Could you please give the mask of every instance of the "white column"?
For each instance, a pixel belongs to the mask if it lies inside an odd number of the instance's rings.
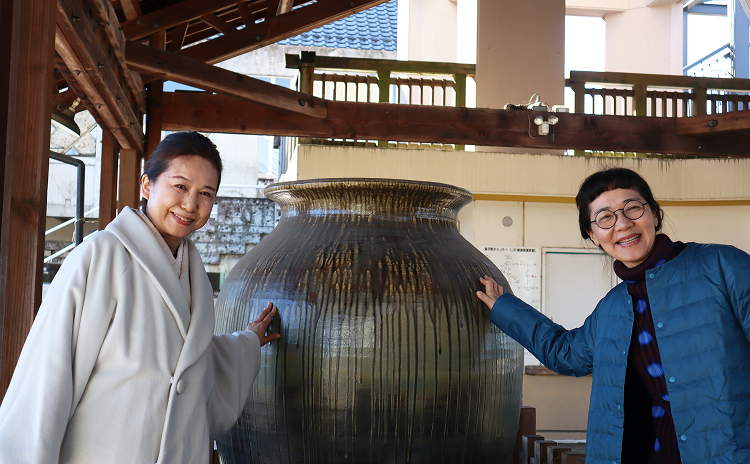
[[[655,1],[641,0],[637,2],[631,1],[631,10],[619,13],[611,13],[604,16],[606,27],[605,70],[611,72],[632,72],[652,74],[663,74],[682,75],[683,62],[683,21],[682,2],[655,5]],[[647,7],[647,3],[654,5]]]

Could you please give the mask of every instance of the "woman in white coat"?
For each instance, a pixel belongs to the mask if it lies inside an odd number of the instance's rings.
[[[260,364],[260,347],[280,336],[266,332],[277,309],[270,303],[247,329],[230,335],[215,336],[212,289],[198,252],[187,236],[207,223],[219,185],[223,165],[213,142],[196,132],[171,134],[160,143],[149,160],[141,180],[142,210],[126,208],[104,230],[89,237],[68,256],[50,287],[25,344],[11,382],[0,409],[0,463],[207,463],[209,458],[209,440],[220,436],[233,425],[245,404]]]

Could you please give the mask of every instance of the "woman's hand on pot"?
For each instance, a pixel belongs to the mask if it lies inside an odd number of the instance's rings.
[[[485,286],[485,291],[477,291],[477,295],[483,303],[485,303],[490,310],[492,309],[497,298],[499,298],[503,293],[503,288],[498,284],[489,276],[485,276],[479,279],[481,284]]]
[[[279,333],[267,333],[270,325],[274,316],[277,314],[278,310],[270,301],[265,309],[260,313],[257,319],[249,324],[246,329],[256,333],[260,341],[260,345],[262,346],[269,342],[281,338]]]

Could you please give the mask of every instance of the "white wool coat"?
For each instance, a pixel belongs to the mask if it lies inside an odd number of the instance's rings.
[[[175,271],[148,226],[131,209],[125,209],[106,229],[89,237],[68,256],[50,287],[26,341],[10,385],[0,408],[0,463],[148,463],[205,464],[209,458],[209,438],[219,437],[233,425],[246,402],[260,364],[260,344],[257,335],[249,330],[215,337],[212,289],[196,247],[187,240],[192,304],[188,302]]]

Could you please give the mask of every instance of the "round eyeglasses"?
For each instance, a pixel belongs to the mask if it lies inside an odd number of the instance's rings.
[[[623,208],[612,211],[604,210],[599,211],[591,223],[595,223],[600,228],[605,230],[614,227],[617,221],[617,212],[621,211],[626,218],[632,221],[636,220],[642,217],[645,211],[645,207],[649,203],[643,203],[637,200],[630,200],[624,204]]]

